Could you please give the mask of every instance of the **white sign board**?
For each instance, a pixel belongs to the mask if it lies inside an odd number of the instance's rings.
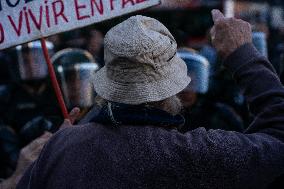
[[[150,7],[159,4],[161,0],[0,0],[0,49],[3,49],[30,41],[43,37],[46,37],[58,33],[63,32],[93,24],[125,14]]]

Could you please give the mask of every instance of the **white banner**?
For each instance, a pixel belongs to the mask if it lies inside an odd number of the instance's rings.
[[[159,4],[161,0],[0,0],[0,50],[40,38],[82,27],[116,17],[125,14],[150,7]]]

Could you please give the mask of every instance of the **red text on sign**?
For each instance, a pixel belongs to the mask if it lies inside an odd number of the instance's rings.
[[[79,10],[82,9],[86,9],[87,6],[84,4],[80,4],[79,6],[78,1],[79,0],[74,0],[75,5],[75,9],[77,18],[77,20],[81,20],[91,17],[88,15],[81,15]]]
[[[125,6],[130,5],[132,5],[133,7],[133,5],[145,2],[147,0],[122,0],[122,8],[125,8]]]
[[[46,22],[49,29],[50,27],[50,20],[49,7],[47,4],[47,1],[45,1],[45,5],[46,3],[45,8]]]
[[[26,10],[26,7],[24,7],[25,23],[26,22],[27,33],[30,34],[31,33],[31,29],[29,19],[28,14]]]
[[[3,43],[5,38],[4,31],[2,24],[0,22],[0,44]]]
[[[122,8],[126,8],[124,7],[129,3],[131,3],[133,6],[135,4],[134,0],[123,0],[122,3]]]
[[[20,15],[18,20],[18,24],[16,26],[16,24],[12,17],[10,16],[8,16],[8,18],[13,28],[17,35],[18,36],[22,35],[21,34],[22,24],[23,17],[23,13],[21,10]]]
[[[58,0],[51,3],[51,9],[45,0],[45,6],[43,5],[39,7],[38,14],[35,14],[32,9],[25,7],[20,12],[18,16],[18,18],[14,18],[9,15],[7,16],[10,24],[11,24],[12,28],[18,36],[22,36],[21,35],[25,30],[29,35],[32,31],[32,25],[33,27],[34,25],[37,30],[41,30],[45,21],[48,28],[52,27],[51,26],[50,10],[52,10],[55,25],[59,25],[59,19],[64,20],[62,21],[68,22],[68,20],[64,12],[65,9],[64,4],[62,0]]]
[[[65,22],[68,22],[68,20],[64,13],[64,3],[60,0],[53,2],[52,5],[53,13],[54,15],[55,25],[58,25],[58,20],[60,17],[64,19],[62,20],[65,20]]]
[[[89,18],[95,16],[96,11],[97,12],[101,15],[105,14],[104,13],[104,5],[102,0],[89,0],[89,2],[90,3],[86,4],[81,3],[79,4],[78,0],[74,0],[75,9],[77,20],[81,20]],[[89,8],[90,10],[89,14],[87,14],[86,13]],[[85,14],[83,14],[84,12]]]
[[[99,6],[98,3],[95,1],[97,0],[92,0],[90,1],[91,5],[91,15],[94,16],[95,14],[95,10],[94,5],[101,16],[102,14],[103,16],[104,10],[104,8],[102,0],[99,0]]]
[[[40,14],[38,19],[38,21],[36,17],[31,10],[30,8],[28,11],[29,15],[31,18],[34,24],[38,30],[40,30],[42,26],[42,21],[43,9],[41,5],[40,7],[39,14]]]
[[[110,2],[110,9],[113,10],[114,8],[113,1],[116,1],[114,0],[109,0]]]

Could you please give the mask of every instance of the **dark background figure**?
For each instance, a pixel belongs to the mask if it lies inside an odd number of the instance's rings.
[[[11,62],[11,58],[9,55],[7,50],[0,52],[0,178],[6,178],[12,174],[15,168],[19,151],[20,151],[20,142],[17,135],[16,134],[9,126],[4,123],[4,115],[6,112],[9,105],[10,93],[9,81],[11,81],[11,76],[8,71],[8,62]]]
[[[210,77],[210,84],[208,93],[206,95],[206,99],[215,102],[220,102],[229,106],[233,108],[236,113],[242,118],[243,124],[244,129],[248,127],[252,119],[252,115],[249,112],[248,107],[246,103],[245,98],[242,92],[238,86],[236,84],[228,71],[220,64],[218,64],[216,73]]]
[[[0,126],[0,155],[1,153],[0,160],[0,178],[6,178],[12,175],[16,167],[21,144],[18,135],[12,129],[12,128],[2,123],[1,121]]]
[[[96,94],[95,95],[94,87],[92,82],[95,74],[100,68],[100,66],[92,55],[92,54],[85,50],[76,48],[67,48],[69,49],[64,49],[56,53],[52,58],[52,62],[54,66],[57,73],[57,77],[61,86],[61,87],[68,110],[71,110],[76,107],[80,108],[81,112],[81,116],[84,116],[84,113],[88,112],[93,105]]]
[[[231,131],[236,131],[243,132],[243,122],[241,118],[232,107],[227,104],[206,97],[209,87],[210,65],[206,58],[200,55],[193,50],[184,48],[178,50],[178,55],[187,63],[188,74],[191,78],[191,82],[187,88],[178,94],[184,107],[184,111],[183,114],[186,120],[186,124],[180,131],[185,132],[201,127],[205,127],[207,129],[221,129]]]
[[[19,133],[24,127],[24,125],[36,118],[35,121],[40,119],[42,120],[47,119],[53,123],[57,124],[61,121],[60,112],[56,103],[57,102],[48,79],[48,73],[47,66],[43,57],[41,46],[39,41],[35,41],[22,46],[18,46],[10,51],[13,58],[13,62],[9,63],[9,68],[12,78],[10,85],[10,96],[9,105],[7,108],[5,116],[5,120],[7,124],[12,126],[15,131]],[[48,41],[47,46],[51,55],[53,52],[53,44]]]
[[[48,71],[42,54],[42,50],[39,41],[35,41],[15,48],[9,49],[3,58],[4,60],[0,65],[5,67],[4,72],[7,74],[1,79],[3,84],[0,87],[0,103],[1,114],[0,118],[1,122],[0,129],[0,144],[1,160],[0,164],[1,168],[0,178],[6,178],[12,174],[16,166],[20,149],[41,135],[46,131],[55,132],[62,122],[62,118],[55,96],[48,79]],[[51,54],[53,50],[53,44],[48,41],[47,46]]]
[[[102,67],[104,66],[104,57],[103,44],[104,36],[102,32],[96,29],[92,28],[91,28],[86,31],[86,50],[90,52],[93,56],[98,64]]]

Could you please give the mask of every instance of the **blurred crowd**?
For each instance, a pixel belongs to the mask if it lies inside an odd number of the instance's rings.
[[[21,149],[42,135],[47,131],[52,133],[56,132],[63,121],[62,115],[53,91],[39,41],[35,41],[0,52],[0,178],[6,179],[14,173]],[[183,113],[186,119],[186,127],[179,128],[182,133],[200,127],[206,127],[206,129],[219,129],[243,132],[248,126],[252,119],[243,95],[228,72],[223,68],[216,51],[211,45],[208,26],[207,31],[202,31],[208,35],[201,39],[195,35],[194,38],[184,30],[177,29],[173,31],[179,47],[178,54],[186,63],[192,82],[179,96],[184,106]],[[96,95],[93,89],[92,78],[96,71],[104,66],[104,59],[103,44],[105,29],[99,29],[94,26],[87,28],[49,37],[47,45],[67,107],[69,111],[76,106],[81,108],[81,118],[92,107]],[[264,56],[269,56],[278,74],[284,80],[283,68],[284,48],[284,32],[280,30],[271,32],[268,26],[263,23],[259,14],[259,20],[255,24],[253,37],[255,45]],[[170,29],[176,28],[172,22]],[[273,35],[276,31],[278,35]]]

